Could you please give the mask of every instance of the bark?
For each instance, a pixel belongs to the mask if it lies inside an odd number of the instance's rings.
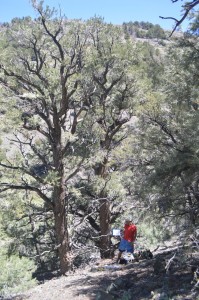
[[[103,199],[100,208],[100,227],[101,231],[100,242],[100,248],[101,258],[110,258],[111,254],[110,247],[111,242],[110,237],[110,205],[108,200],[107,199]]]
[[[65,202],[66,193],[65,190],[64,182],[62,180],[62,184],[54,189],[54,197],[53,195],[55,205],[54,209],[55,231],[57,243],[59,259],[60,263],[60,270],[61,274],[65,274],[66,272],[70,270],[70,265],[71,265],[69,257],[69,238],[67,228],[67,224]]]
[[[103,140],[100,141],[101,148],[106,150],[107,154],[104,158],[102,163],[98,164],[95,168],[95,174],[101,176],[105,181],[105,186],[101,192],[100,198],[104,199],[101,203],[99,212],[100,218],[100,227],[101,231],[100,242],[100,249],[101,257],[104,258],[111,258],[113,253],[111,252],[113,252],[111,248],[110,229],[110,221],[111,213],[109,199],[107,198],[107,194],[105,190],[106,184],[108,179],[107,176],[109,172],[107,167],[108,163],[108,153],[112,150],[112,146],[111,144],[115,135],[117,134],[123,124],[124,124],[129,120],[125,118],[121,120],[117,119],[111,124],[107,127],[106,133]],[[112,85],[115,85],[115,82],[113,82]]]
[[[100,239],[99,243],[101,258],[110,258],[111,256],[111,252],[110,227],[110,218],[111,214],[110,209],[110,205],[104,186],[104,188],[101,192],[100,197],[102,199],[100,205],[99,213],[100,225]],[[106,181],[106,177],[107,173],[106,166],[108,161],[105,157],[103,163],[99,164],[97,168],[97,171],[98,175],[105,179],[105,183]]]
[[[195,213],[195,209],[194,204],[192,198],[192,194],[194,195],[193,187],[191,185],[190,187],[188,186],[187,185],[182,175],[182,173],[180,177],[184,188],[185,194],[187,198],[188,209],[189,217],[190,221],[193,226],[196,226],[197,213]]]
[[[53,148],[53,153],[54,167],[56,171],[57,175],[57,181],[55,184],[53,194],[54,211],[55,228],[55,232],[58,251],[60,266],[60,270],[61,274],[65,274],[66,272],[70,270],[69,247],[69,237],[67,228],[66,209],[65,200],[66,202],[66,193],[65,176],[63,159],[63,155],[61,139],[61,129],[59,119],[57,114],[55,112],[54,117],[54,122],[53,139],[54,143]]]

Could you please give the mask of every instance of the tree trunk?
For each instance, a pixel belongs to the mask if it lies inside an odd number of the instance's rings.
[[[66,192],[65,175],[63,159],[63,155],[61,139],[61,129],[59,121],[57,114],[55,114],[54,117],[55,130],[53,132],[53,138],[54,142],[53,149],[53,157],[55,170],[57,175],[56,182],[54,186],[53,195],[54,210],[55,230],[56,240],[60,265],[60,270],[61,274],[65,274],[69,270],[71,265],[69,257],[69,242],[68,229],[67,231],[68,226],[66,216],[66,204],[65,206],[66,198]]]
[[[58,250],[59,259],[60,263],[60,270],[61,274],[65,274],[66,272],[70,270],[71,264],[69,257],[69,238],[67,229],[66,216],[65,199],[66,197],[65,186],[63,181],[59,186],[55,187],[54,192],[54,209],[55,231]]]
[[[101,258],[110,258],[111,254],[110,244],[110,211],[109,202],[107,199],[103,199],[100,206],[100,227],[101,231],[100,242],[100,248]]]
[[[103,189],[100,194],[100,198],[104,199],[102,201],[101,199],[99,212],[100,226],[100,239],[99,243],[101,258],[110,258],[111,256],[111,249],[110,230],[110,214],[111,214],[110,210],[110,206],[109,202],[106,198],[107,196],[105,190]],[[100,176],[106,180],[106,171],[107,159],[105,156],[103,163],[98,164],[95,169],[95,173]]]

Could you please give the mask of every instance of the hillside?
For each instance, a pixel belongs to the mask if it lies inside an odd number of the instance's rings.
[[[151,299],[156,300],[198,300],[199,296],[197,271],[195,270],[199,264],[199,253],[197,252],[185,262],[184,258],[187,254],[180,245],[171,244],[169,247],[162,248],[153,252],[153,259],[140,259],[137,261],[129,262],[127,265],[115,264],[114,260],[99,260],[91,263],[84,268],[75,271],[63,277],[52,279],[34,288],[23,294],[4,299],[5,300],[54,300],[63,299],[67,300],[71,299],[76,300],[143,300]]]

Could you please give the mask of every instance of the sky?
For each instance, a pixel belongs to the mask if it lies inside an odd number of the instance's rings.
[[[135,21],[143,21],[158,24],[165,30],[171,30],[176,23],[172,20],[163,20],[158,16],[169,17],[173,17],[179,20],[183,12],[181,6],[183,2],[179,1],[174,3],[170,0],[44,0],[44,6],[48,5],[51,8],[61,9],[62,14],[66,16],[69,19],[79,19],[86,20],[95,16],[102,17],[106,22],[118,25],[124,22]],[[21,18],[26,16],[30,16],[35,19],[37,15],[33,9],[30,0],[0,0],[0,23],[9,22],[16,17]],[[189,22],[183,22],[182,30],[185,30]]]

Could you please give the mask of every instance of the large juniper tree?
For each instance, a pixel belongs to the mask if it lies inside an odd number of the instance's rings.
[[[68,255],[69,249],[69,239],[67,230],[66,203],[67,198],[66,183],[78,170],[84,158],[69,159],[66,167],[65,160],[66,155],[70,156],[72,149],[71,136],[76,133],[77,119],[83,109],[80,101],[75,102],[74,94],[79,92],[79,77],[84,64],[82,47],[85,42],[86,34],[82,38],[79,25],[70,32],[70,26],[63,27],[63,19],[57,19],[51,20],[52,13],[48,8],[45,12],[40,4],[37,8],[40,16],[36,21],[29,20],[20,24],[13,24],[7,31],[7,47],[4,54],[4,61],[1,65],[1,84],[6,91],[16,99],[16,106],[23,107],[22,117],[23,127],[16,136],[24,161],[18,163],[14,161],[8,167],[8,163],[1,163],[2,166],[21,173],[21,178],[16,185],[11,178],[4,184],[5,188],[30,190],[36,192],[54,212],[54,223],[56,239],[56,245],[59,255],[61,273],[65,273],[69,268],[70,263]]]
[[[45,209],[52,210],[54,217],[54,228],[61,273],[64,274],[70,267],[70,238],[68,232],[68,217],[69,185],[75,183],[72,180],[77,173],[84,174],[84,165],[93,167],[105,184],[110,165],[110,151],[116,147],[124,137],[124,133],[119,133],[124,124],[129,121],[134,112],[133,108],[135,99],[138,91],[136,87],[137,69],[135,68],[133,76],[132,60],[136,63],[131,46],[122,39],[118,29],[113,30],[113,26],[104,24],[102,20],[94,19],[87,23],[69,21],[63,18],[53,18],[53,12],[48,8],[44,10],[41,3],[32,2],[40,17],[34,21],[28,18],[20,22],[14,22],[2,31],[2,54],[0,79],[3,97],[6,99],[11,98],[15,103],[15,107],[21,116],[21,125],[15,132],[14,144],[18,146],[17,160],[13,150],[6,155],[1,161],[1,168],[7,170],[1,181],[1,192],[5,192],[9,189],[34,192],[45,202]],[[101,248],[105,252],[108,244],[109,216],[110,216],[108,195],[102,187],[97,196],[103,199],[100,206],[100,222]],[[96,150],[101,151],[100,159],[94,160]]]

